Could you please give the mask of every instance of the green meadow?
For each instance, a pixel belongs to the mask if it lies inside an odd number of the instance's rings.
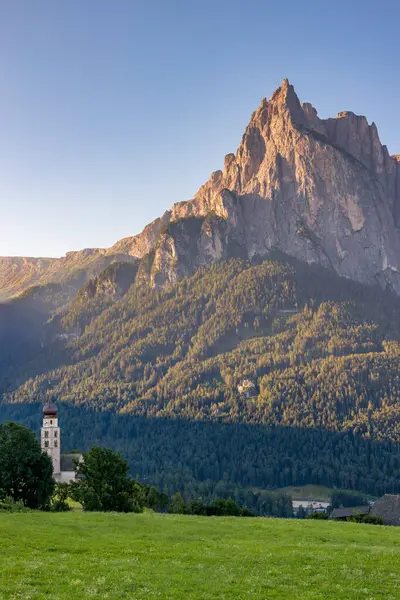
[[[49,513],[32,512],[26,513],[0,514],[0,599],[49,599],[78,600],[89,598],[100,599],[164,599],[183,600],[206,599],[343,599],[388,600],[400,598],[400,529],[359,524],[258,518],[220,518],[152,514]]]

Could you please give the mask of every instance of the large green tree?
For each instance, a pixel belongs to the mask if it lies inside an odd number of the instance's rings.
[[[77,464],[76,472],[79,480],[71,486],[73,497],[82,504],[85,511],[107,511],[136,512],[140,511],[143,505],[144,496],[143,487],[128,476],[129,466],[127,462],[120,454],[111,450],[94,446],[88,453],[83,454],[83,460]]]
[[[19,424],[12,422],[0,425],[0,498],[10,497],[17,501],[21,499],[28,508],[45,508],[54,490],[54,484],[51,459],[47,454],[41,451],[40,445],[32,431]]]

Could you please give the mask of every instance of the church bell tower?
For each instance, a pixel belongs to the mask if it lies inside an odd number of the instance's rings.
[[[58,415],[56,406],[52,403],[47,403],[43,409],[43,425],[41,429],[41,445],[42,451],[46,452],[51,457],[53,466],[53,475],[56,480],[60,475],[60,429],[58,426]]]

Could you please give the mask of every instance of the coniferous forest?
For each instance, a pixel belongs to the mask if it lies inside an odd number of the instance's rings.
[[[233,259],[200,269],[192,276],[161,288],[150,288],[145,277],[153,267],[151,254],[137,266],[114,263],[84,287],[65,309],[49,309],[50,303],[35,304],[34,319],[27,319],[18,339],[10,340],[4,327],[0,368],[2,391],[0,420],[17,419],[36,429],[40,426],[40,402],[51,396],[57,399],[62,419],[64,451],[75,448],[85,450],[95,443],[121,450],[129,460],[134,478],[157,485],[169,494],[180,490],[187,499],[202,497],[204,501],[230,496],[240,503],[263,514],[273,514],[271,490],[288,485],[319,484],[379,495],[385,492],[399,492],[400,470],[399,432],[400,300],[394,293],[338,277],[329,271],[277,255],[265,261]],[[26,309],[31,299],[28,293],[13,308],[16,314],[6,319],[18,318],[18,308]],[[117,301],[104,291],[115,286],[120,290]]]

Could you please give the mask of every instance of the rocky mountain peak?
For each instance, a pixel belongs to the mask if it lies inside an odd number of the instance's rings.
[[[202,229],[197,240],[198,246],[192,244],[193,266],[189,265],[185,254],[185,273],[199,265],[228,256],[232,249],[250,257],[255,255],[266,256],[274,247],[304,261],[326,266],[347,277],[367,283],[379,282],[392,287],[400,293],[400,241],[397,227],[400,211],[400,176],[399,161],[390,155],[380,141],[376,125],[350,111],[340,113],[334,119],[320,119],[316,109],[309,103],[301,103],[292,85],[285,79],[268,101],[264,98],[251,118],[236,152],[225,156],[223,170],[215,171],[191,200],[174,205],[170,214],[170,223],[215,215],[216,222],[206,256],[201,256],[204,247],[204,237],[211,234]],[[174,249],[168,266],[180,264],[179,241],[169,239],[169,247]],[[177,270],[173,272],[164,274],[162,280],[175,280]],[[159,266],[165,261],[157,260]]]
[[[339,112],[336,118],[320,119],[317,110],[308,102],[301,103],[292,85],[285,79],[268,101],[265,97],[252,115],[236,151],[225,156],[222,169],[214,171],[191,200],[177,203],[145,228],[141,234],[121,240],[109,249],[75,253],[47,265],[45,281],[52,281],[52,272],[57,273],[57,281],[63,268],[79,268],[96,260],[114,260],[114,256],[140,259],[147,255],[152,267],[144,270],[155,285],[174,281],[192,272],[196,268],[230,256],[263,257],[275,248],[307,263],[317,263],[332,269],[340,275],[365,283],[377,282],[400,292],[400,155],[391,156],[380,140],[376,125],[350,111]],[[32,277],[42,280],[35,270]],[[42,269],[36,265],[30,269]]]
[[[286,112],[291,119],[296,123],[304,123],[304,114],[298,97],[292,85],[290,84],[288,79],[284,79],[281,85],[272,95],[268,104],[271,110],[276,115],[282,114],[282,112]]]

